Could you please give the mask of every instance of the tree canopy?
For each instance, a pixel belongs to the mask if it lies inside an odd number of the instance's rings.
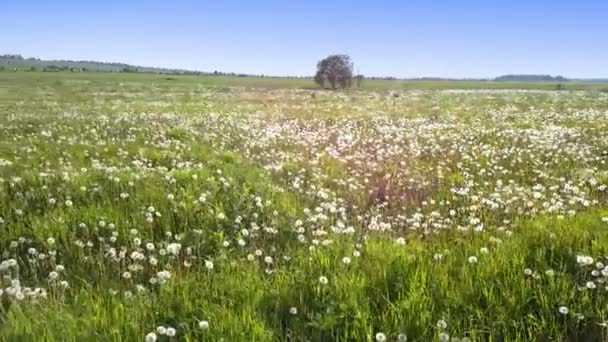
[[[338,86],[343,89],[351,86],[353,77],[353,64],[350,57],[345,54],[337,54],[335,55],[331,55],[322,60],[317,63],[317,71],[314,78],[315,82],[322,87],[326,87],[328,85],[333,89],[337,89]]]

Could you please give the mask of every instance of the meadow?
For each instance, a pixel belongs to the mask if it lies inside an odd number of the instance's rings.
[[[79,73],[0,72],[0,341],[608,341],[608,95],[599,85],[571,84],[556,92],[554,84],[415,82],[366,81],[361,90],[321,91],[302,80]]]

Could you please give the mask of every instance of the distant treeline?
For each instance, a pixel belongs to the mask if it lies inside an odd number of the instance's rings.
[[[550,75],[535,75],[505,75],[495,78],[495,81],[505,81],[528,82],[567,82],[571,80],[561,76],[554,77]]]
[[[0,71],[4,71],[17,70],[21,71],[66,72],[106,72],[129,73],[146,73],[176,75],[213,76],[250,77],[278,77],[273,76],[217,71],[196,71],[184,69],[178,69],[140,66],[120,63],[89,61],[55,60],[44,60],[32,57],[26,58],[18,54],[5,54],[0,56]],[[382,77],[364,77],[370,80],[392,80],[429,81],[460,81],[483,82],[491,81],[502,82],[555,82],[560,83],[574,81],[597,82],[608,82],[608,79],[599,78],[595,79],[569,79],[561,76],[541,75],[525,75],[505,75],[494,78],[448,78],[432,77],[410,78]],[[312,78],[312,76],[291,76],[280,78],[299,79],[303,79]]]
[[[257,75],[240,73],[216,71],[195,71],[191,70],[153,67],[140,66],[121,63],[90,61],[54,60],[44,60],[37,58],[25,58],[21,55],[15,54],[0,55],[0,71],[5,70],[56,72],[62,71],[77,72],[106,72],[129,73],[146,73],[176,75],[210,75],[240,77],[267,77],[264,75]]]

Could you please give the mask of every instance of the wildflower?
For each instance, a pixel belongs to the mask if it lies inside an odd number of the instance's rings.
[[[444,320],[442,319],[437,322],[437,327],[440,329],[446,329],[447,327],[447,322]]]
[[[203,330],[207,330],[209,328],[209,324],[208,321],[204,320],[203,321],[199,321],[198,324],[199,329]]]
[[[212,270],[214,267],[214,265],[212,261],[206,260],[205,262],[205,266],[208,270]]]
[[[524,273],[526,276],[530,276],[534,273],[533,272],[531,269],[527,268],[525,270],[524,268]]]
[[[290,307],[289,312],[290,314],[295,315],[299,312],[298,311],[296,307]]]
[[[319,282],[323,285],[329,284],[328,283],[328,278],[324,276],[320,276],[319,278]]]
[[[569,309],[565,306],[560,306],[558,310],[560,314],[565,315],[567,315],[569,313]]]
[[[158,326],[156,330],[159,335],[165,335],[167,330],[164,326]]]
[[[153,342],[157,341],[157,335],[153,332],[149,332],[145,337],[145,342]]]
[[[451,339],[450,338],[449,334],[448,334],[444,332],[443,332],[439,334],[439,340],[442,342],[447,342]]]
[[[399,237],[396,241],[397,244],[401,246],[403,246],[407,243],[406,242],[405,238],[401,237]]]
[[[478,258],[475,256],[471,256],[468,258],[468,262],[472,264],[476,264],[478,262]]]
[[[166,336],[172,337],[176,335],[176,329],[172,327],[168,327],[166,330]]]
[[[555,274],[554,270],[550,269],[549,269],[545,271],[545,274],[550,277],[553,277]]]
[[[342,260],[342,262],[346,265],[350,264],[351,263],[351,259],[348,257],[344,257]]]
[[[376,342],[385,342],[387,339],[385,334],[380,332],[376,334],[375,337]]]
[[[401,334],[398,334],[397,338],[397,342],[407,342],[407,335],[403,333],[399,333]]]
[[[589,256],[578,255],[577,258],[577,262],[581,267],[583,266],[587,266],[593,264],[593,258]]]

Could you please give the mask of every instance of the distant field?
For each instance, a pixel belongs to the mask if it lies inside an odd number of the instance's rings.
[[[321,91],[308,80],[83,73],[0,72],[0,341],[400,341],[608,341],[608,95],[599,84],[566,84],[566,91],[555,91],[556,84],[366,81],[361,90]]]
[[[135,81],[144,82],[172,82],[185,85],[234,86],[266,88],[285,88],[318,89],[312,79],[296,79],[264,77],[193,76],[144,74],[134,73],[72,72],[29,72],[21,71],[17,72],[5,71],[0,73],[0,82],[36,82],[50,80],[58,81],[65,80],[84,80],[95,82]],[[431,81],[376,80],[369,79],[362,82],[361,89],[366,90],[450,89],[530,89],[553,90],[558,89],[558,83],[544,83],[540,82],[530,83],[506,82]],[[608,84],[598,83],[586,83],[566,82],[561,84],[561,90],[608,90]]]

